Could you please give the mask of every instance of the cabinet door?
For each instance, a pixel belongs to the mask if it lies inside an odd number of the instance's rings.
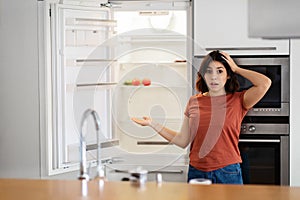
[[[257,38],[248,38],[248,0],[198,0],[194,2],[194,55],[205,55],[212,50],[218,49],[226,51],[231,54],[242,55],[289,55],[289,40],[268,40]]]

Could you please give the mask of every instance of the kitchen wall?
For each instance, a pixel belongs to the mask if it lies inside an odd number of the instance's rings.
[[[290,48],[291,56],[291,68],[290,72],[291,76],[290,83],[291,86],[290,91],[290,104],[291,108],[290,115],[290,164],[290,182],[292,186],[300,186],[300,173],[299,169],[300,163],[300,150],[299,146],[300,140],[300,120],[299,116],[300,110],[300,103],[299,105],[300,99],[299,81],[300,73],[300,39],[291,39],[291,50]]]
[[[1,76],[0,81],[0,167],[0,177],[35,178],[40,178],[40,145],[39,136],[40,132],[39,127],[39,106],[38,57],[37,6],[37,0],[0,0],[0,42],[1,46],[0,55],[0,72]]]

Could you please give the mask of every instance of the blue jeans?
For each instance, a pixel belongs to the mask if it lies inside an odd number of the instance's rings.
[[[238,163],[236,164],[232,164],[219,169],[208,172],[202,171],[197,169],[190,165],[189,166],[188,177],[188,181],[195,178],[204,178],[209,179],[213,182],[212,183],[232,184],[243,184],[243,182],[240,164]]]

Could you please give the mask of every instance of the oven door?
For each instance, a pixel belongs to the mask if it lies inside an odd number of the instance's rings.
[[[271,86],[267,92],[264,96],[247,114],[249,116],[289,116],[289,58],[287,57],[256,57],[252,57],[236,57],[234,58],[236,62],[240,67],[258,72],[265,75],[270,78],[272,82]],[[240,90],[245,90],[251,87],[252,83],[248,80],[241,76],[237,75],[240,86]]]
[[[239,147],[242,159],[242,163],[241,165],[244,184],[258,184],[281,185],[289,185],[289,148],[288,150],[289,142],[289,136],[271,135],[261,135],[257,134],[253,135],[247,134],[241,134],[240,138]]]

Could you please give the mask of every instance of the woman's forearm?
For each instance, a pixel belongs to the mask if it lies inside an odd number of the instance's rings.
[[[171,143],[172,143],[180,147],[184,148],[188,145],[190,141],[189,140],[188,131],[185,124],[186,122],[184,121],[180,132],[179,133],[168,128],[167,128],[160,124],[156,122],[152,121],[150,125],[156,132]]]
[[[242,76],[247,79],[256,87],[260,87],[265,88],[266,91],[270,86],[271,84],[271,80],[266,76],[260,73],[250,70],[242,68],[241,69],[240,67],[236,69],[235,72],[236,73]]]
[[[266,93],[270,87],[271,85],[271,80],[266,76],[260,73],[253,71],[241,68],[237,68],[235,72],[240,75],[249,80],[253,85],[253,86],[246,91],[244,97],[243,106],[247,109],[249,109],[255,105]]]

